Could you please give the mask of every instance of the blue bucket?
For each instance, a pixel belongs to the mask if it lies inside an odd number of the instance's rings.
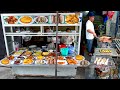
[[[68,54],[68,50],[70,49],[66,48],[61,48],[60,51],[62,56],[67,56]]]

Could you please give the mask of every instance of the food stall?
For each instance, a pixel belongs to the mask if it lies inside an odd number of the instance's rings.
[[[4,38],[6,49],[7,54],[5,58],[4,58],[0,61],[0,65],[13,67],[12,68],[12,70],[15,75],[26,76],[26,75],[31,76],[38,76],[42,75],[47,76],[55,76],[56,71],[57,73],[57,76],[75,76],[76,74],[76,67],[82,65],[87,65],[91,64],[87,61],[86,61],[84,56],[80,55],[80,49],[81,33],[82,17],[82,13],[77,14],[73,13],[58,13],[60,14],[52,13],[22,13],[16,14],[18,13],[14,14],[1,14],[2,26],[3,28]],[[70,36],[74,36],[75,39],[74,44],[74,52],[71,54],[68,53],[68,52],[68,48],[63,48],[63,50],[67,50],[63,52],[65,53],[61,53],[61,51],[53,50],[48,50],[46,46],[41,47],[37,47],[35,46],[32,50],[28,47],[22,47],[22,45],[23,44],[19,43],[19,48],[17,47],[16,49],[16,44],[14,43],[18,42],[16,39],[16,37],[29,37],[33,36],[37,37],[38,36],[54,36],[55,38],[56,34],[58,36],[66,36],[66,35]],[[58,26],[61,27],[68,26],[66,27],[72,26],[76,29],[73,32],[69,33],[67,33],[60,31],[57,33],[56,32],[57,30],[53,31],[55,32],[45,33],[44,30],[45,26],[56,26],[57,24],[57,27],[59,30]],[[35,27],[39,27],[39,31],[37,32],[22,32],[25,30],[16,30],[15,28],[23,27],[27,27],[28,30],[30,26]],[[80,63],[81,60],[85,60],[83,61]],[[58,18],[59,20],[55,19]],[[57,68],[57,72],[56,69],[56,67]]]

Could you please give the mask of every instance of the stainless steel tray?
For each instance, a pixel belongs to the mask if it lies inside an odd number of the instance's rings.
[[[111,48],[96,48],[95,51],[94,55],[102,55],[115,56],[119,56],[116,50],[117,49]],[[109,49],[113,52],[109,53],[101,53],[98,51],[102,49]]]

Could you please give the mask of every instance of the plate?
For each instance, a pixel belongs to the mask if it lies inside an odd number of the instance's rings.
[[[39,16],[37,17],[36,17],[34,21],[38,24],[41,23],[47,23],[48,22],[48,18],[45,16]]]
[[[16,64],[15,63],[16,59],[15,61],[11,61],[12,66],[13,65],[17,65],[22,64],[22,60],[20,60],[20,63]]]
[[[30,65],[34,63],[34,60],[32,60],[32,63],[27,63],[25,64],[24,61],[24,59],[22,63],[23,65]]]
[[[64,60],[67,59],[63,56],[58,56],[58,60]]]
[[[66,60],[57,60],[57,64],[60,65],[67,65],[68,64]],[[62,64],[63,61],[64,64]]]
[[[39,56],[35,56],[33,57],[37,60],[44,60],[46,58],[43,56],[39,58],[41,59],[37,59],[40,57]]]
[[[68,59],[66,60],[69,65],[77,65],[78,63],[78,61],[74,59]]]
[[[71,56],[67,56],[64,58],[69,59],[75,59],[75,58]]]
[[[36,59],[35,64],[48,64],[48,61],[46,60],[37,60]]]
[[[16,16],[5,16],[4,19],[5,22],[3,23],[8,24],[14,24],[18,23],[18,17]]]
[[[84,59],[80,60],[76,59],[76,56],[75,59],[79,61],[85,60],[85,57],[83,56],[81,57]]]
[[[21,16],[18,21],[20,22],[18,23],[25,24],[32,24],[34,21],[32,17],[30,16]],[[22,21],[21,22],[21,20],[22,20]]]
[[[77,64],[81,67],[86,67],[90,65],[90,62],[86,60],[83,60],[81,61]],[[89,63],[86,65],[81,65],[80,63],[84,61],[87,61]]]
[[[2,64],[2,62],[1,64],[2,60],[6,59],[5,58],[1,60],[0,60],[0,64],[3,65],[10,65],[11,63],[10,59],[8,64]]]

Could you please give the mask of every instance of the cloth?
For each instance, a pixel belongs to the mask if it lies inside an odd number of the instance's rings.
[[[49,43],[48,46],[49,51],[51,48],[52,50],[55,49],[55,44],[53,43]]]
[[[92,53],[92,51],[93,39],[87,39],[87,48],[89,53]]]
[[[108,15],[109,19],[113,19],[112,18],[115,12],[113,11],[108,11],[107,17]]]
[[[103,15],[107,15],[107,11],[103,11],[102,14]]]
[[[56,43],[56,37],[52,37],[51,40],[53,43]],[[60,44],[60,38],[58,36],[57,41],[57,43]]]
[[[52,41],[52,37],[51,36],[47,36],[47,41],[48,43]]]

